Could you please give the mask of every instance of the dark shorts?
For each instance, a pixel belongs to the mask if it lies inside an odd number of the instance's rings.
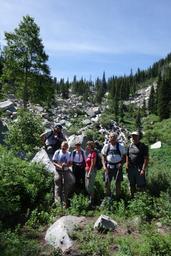
[[[113,181],[112,180],[113,177],[116,182],[120,182],[123,181],[123,174],[122,169],[118,170],[118,168],[114,167],[116,168],[108,168],[108,174],[105,173],[105,178],[104,176],[105,183]]]
[[[146,180],[144,174],[143,176],[141,175],[140,174],[139,168],[137,167],[129,167],[128,172],[128,178],[131,186],[132,184],[133,186],[137,185],[137,187],[145,187],[146,185]]]

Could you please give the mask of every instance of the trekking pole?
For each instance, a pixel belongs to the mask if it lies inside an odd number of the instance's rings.
[[[65,193],[64,184],[65,186],[64,181],[64,170],[62,170],[61,175],[61,179],[62,177],[61,182],[62,187],[61,196],[61,205],[63,211],[63,205],[65,201]]]

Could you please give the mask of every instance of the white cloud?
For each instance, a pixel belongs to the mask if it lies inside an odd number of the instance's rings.
[[[76,0],[0,0],[0,43],[4,45],[3,36],[4,31],[13,31],[17,26],[22,18],[22,16],[29,15],[33,17],[40,28],[40,35],[43,40],[45,48],[50,58],[57,59],[58,56],[64,56],[67,65],[67,60],[66,56],[81,56],[83,62],[92,56],[100,54],[114,55],[117,60],[117,55],[132,54],[142,54],[159,56],[169,54],[171,42],[170,34],[171,24],[170,18],[171,14],[171,2],[167,1],[157,0],[157,4],[155,0],[145,0],[141,1],[133,0],[125,1],[127,0],[85,0],[87,1]],[[79,63],[78,69],[84,64]]]

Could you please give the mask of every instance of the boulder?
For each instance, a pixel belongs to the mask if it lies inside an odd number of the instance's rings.
[[[71,150],[75,149],[75,143],[79,141],[81,144],[82,148],[85,148],[86,146],[87,141],[87,137],[84,135],[70,135],[72,136],[68,137],[69,150]]]
[[[44,112],[44,108],[43,107],[39,105],[35,105],[34,108],[37,112],[40,112],[38,113]]]
[[[91,120],[87,119],[86,119],[82,121],[82,124],[86,126],[91,124]]]
[[[99,121],[100,115],[101,114],[97,115],[93,118],[90,119],[95,123],[98,123]]]
[[[70,237],[75,229],[82,224],[85,223],[85,217],[80,217],[72,216],[68,215],[70,216],[64,216],[57,220],[47,231],[45,237],[45,241],[57,249],[59,249],[59,248],[64,252],[70,249],[73,245],[73,241]]]
[[[116,229],[118,225],[117,222],[116,222],[109,217],[105,215],[101,215],[97,220],[94,225],[94,229],[96,229],[101,232],[101,231],[105,231],[114,230]]]
[[[43,148],[38,152],[37,153],[32,160],[32,162],[40,163],[44,165],[45,165],[45,169],[49,172],[51,173],[55,173],[55,168],[48,155],[46,151]]]
[[[4,101],[0,102],[0,110],[4,111],[7,110],[11,111],[12,112],[16,112],[16,108],[14,106],[13,102],[9,100]]]
[[[91,117],[94,117],[98,114],[100,114],[100,108],[98,107],[91,107],[93,108],[89,108],[86,112],[85,110],[86,114],[87,114]]]
[[[161,141],[159,141],[155,143],[150,146],[151,149],[156,149],[161,148]]]

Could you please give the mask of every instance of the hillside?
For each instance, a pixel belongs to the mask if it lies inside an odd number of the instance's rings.
[[[50,70],[46,63],[48,56],[43,51],[43,46],[39,40],[41,51],[36,52],[34,66],[31,58],[25,63],[20,64],[23,59],[23,48],[27,44],[26,37],[20,37],[22,30],[20,26],[16,32],[18,37],[23,40],[16,41],[14,36],[14,45],[8,40],[11,34],[7,33],[7,47],[3,49],[0,61],[0,153],[0,249],[2,256],[33,256],[77,255],[84,256],[112,256],[146,256],[171,255],[171,161],[170,157],[171,151],[171,104],[171,54],[155,63],[146,70],[139,70],[134,74],[118,77],[114,76],[106,79],[104,71],[102,79],[98,78],[94,81],[87,81],[83,78],[79,79],[75,76],[72,81],[58,80],[50,76]],[[63,126],[63,131],[69,143],[70,151],[74,148],[77,138],[81,142],[84,149],[88,140],[95,140],[102,146],[111,130],[118,132],[118,141],[127,147],[130,142],[130,132],[137,130],[141,131],[143,135],[142,140],[150,147],[150,158],[147,176],[147,188],[145,192],[137,192],[134,198],[131,198],[125,164],[123,168],[124,176],[121,189],[121,199],[117,200],[114,191],[116,184],[112,184],[113,196],[109,198],[104,196],[104,189],[103,170],[98,170],[95,185],[95,207],[90,207],[87,193],[73,194],[70,199],[70,206],[67,210],[60,204],[53,202],[54,187],[53,175],[49,168],[55,169],[41,145],[40,134],[45,130],[49,130],[59,123]],[[47,238],[48,228],[55,225],[55,235],[60,235],[57,247],[50,245]],[[109,230],[93,227],[100,215],[111,221]],[[32,161],[34,155],[43,151],[41,162],[45,160],[47,165],[38,164]],[[22,22],[28,21],[39,31],[32,17],[26,16]],[[151,149],[150,145],[159,141],[162,148]],[[34,50],[31,45],[28,51],[24,48],[28,54]],[[65,222],[56,223],[62,216]],[[69,244],[69,249],[65,250],[68,244],[65,244],[66,240]],[[82,220],[73,218],[83,216]],[[15,47],[17,43],[17,52]]]
[[[42,167],[30,165],[30,152],[25,161],[13,156],[19,145],[23,145],[24,141],[20,142],[20,137],[16,142],[17,135],[11,125],[16,124],[22,116],[19,110],[23,103],[17,100],[11,99],[12,104],[9,109],[5,108],[2,113],[1,120],[7,123],[10,134],[15,136],[11,150],[7,152],[5,148],[1,148],[0,172],[1,178],[1,216],[2,222],[0,235],[1,237],[0,249],[4,256],[9,255],[66,255],[114,255],[118,256],[125,255],[138,255],[142,256],[147,255],[170,255],[171,207],[170,197],[171,193],[171,180],[170,173],[171,168],[170,155],[171,151],[170,140],[171,119],[161,121],[156,115],[150,115],[142,118],[142,125],[144,133],[144,141],[149,145],[159,140],[163,143],[160,149],[150,150],[150,162],[148,170],[148,190],[144,193],[138,193],[134,199],[130,200],[127,177],[124,174],[124,181],[122,185],[122,198],[118,203],[115,199],[111,201],[107,199],[101,204],[104,194],[103,190],[104,186],[102,171],[99,171],[96,180],[96,206],[93,210],[89,208],[88,200],[85,195],[74,195],[71,201],[71,206],[67,209],[61,208],[61,205],[53,204],[52,195],[52,175],[43,171]],[[105,102],[100,106],[89,101],[85,102],[73,95],[70,99],[61,100],[57,95],[57,107],[53,107],[47,111],[40,106],[36,106],[30,105],[29,110],[34,116],[27,116],[27,124],[25,132],[33,134],[33,130],[28,130],[34,127],[34,119],[37,114],[40,120],[35,123],[44,120],[43,123],[48,128],[56,122],[61,122],[67,131],[73,135],[77,130],[81,134],[87,131],[86,135],[90,138],[104,140],[104,135],[99,132],[99,125],[105,124],[104,128],[107,132],[110,128],[110,124],[115,121],[115,115],[106,106]],[[85,220],[82,224],[80,228],[73,232],[71,237],[74,242],[74,246],[65,253],[46,244],[44,238],[48,227],[62,216],[69,216],[84,216]],[[117,227],[114,231],[104,232],[97,232],[93,227],[95,222],[100,215],[107,215],[117,222]],[[125,131],[129,120],[129,132],[135,128],[135,121],[132,114],[128,112],[122,123],[122,130],[124,125]],[[108,121],[104,123],[104,116],[108,117]],[[31,148],[25,147],[21,150],[31,150]],[[17,133],[24,123],[20,123]],[[143,98],[145,92],[149,90],[143,89]],[[84,123],[88,119],[90,123]],[[31,121],[32,127],[28,127]],[[17,223],[21,226],[16,228]],[[135,102],[137,96],[139,92],[135,96]],[[40,129],[44,129],[42,125]],[[18,145],[15,149],[14,145]]]

